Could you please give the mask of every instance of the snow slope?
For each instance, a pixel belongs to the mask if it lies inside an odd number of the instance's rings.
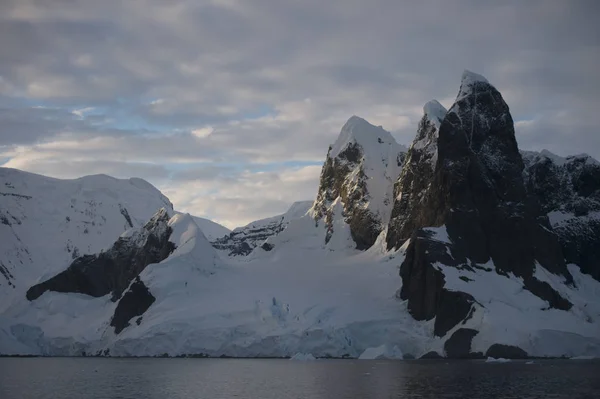
[[[112,244],[121,233],[132,227],[141,227],[161,206],[172,210],[172,204],[160,191],[146,181],[137,178],[118,179],[103,175],[88,176],[72,180],[61,180],[7,168],[0,168],[0,312],[11,303],[11,297],[20,302],[25,291],[36,282],[63,270],[78,256],[99,252]]]
[[[192,216],[195,222],[206,237],[209,241],[213,241],[218,239],[227,235],[232,231],[227,228],[219,224],[208,219],[196,216]]]

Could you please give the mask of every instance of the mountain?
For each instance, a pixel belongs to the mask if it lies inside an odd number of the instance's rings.
[[[597,306],[589,307],[587,302],[598,294],[579,292],[590,280],[575,266],[567,267],[557,234],[553,230],[538,197],[529,194],[524,178],[524,164],[516,142],[512,116],[500,93],[482,76],[465,70],[457,98],[439,126],[435,167],[431,176],[431,158],[417,156],[419,162],[427,164],[412,169],[425,172],[411,180],[430,179],[424,190],[405,192],[410,188],[404,171],[399,182],[400,194],[394,209],[409,209],[409,213],[396,218],[399,223],[391,224],[387,248],[397,248],[405,244],[406,254],[400,270],[402,285],[398,296],[407,302],[409,312],[417,320],[434,320],[433,332],[445,345],[437,351],[452,357],[498,356],[505,357],[524,356],[560,337],[566,340],[569,334],[582,333],[587,337],[597,337],[598,327],[593,321],[598,315]],[[405,200],[406,194],[419,197],[418,201]],[[421,131],[412,147],[419,147]],[[590,346],[598,347],[598,341]]]
[[[341,206],[345,223],[349,226],[351,235],[358,249],[366,249],[371,247],[389,220],[393,199],[393,186],[404,160],[406,148],[397,144],[392,135],[381,127],[374,126],[361,118],[353,116],[344,125],[335,143],[330,147],[322,169],[317,197],[311,210],[313,217],[318,224],[322,222],[327,232],[325,239],[327,244],[335,232],[336,205]]]
[[[103,175],[88,176],[72,180],[60,180],[7,168],[0,168],[0,267],[0,311],[10,303],[9,296],[19,301],[26,290],[37,281],[59,272],[77,258],[83,255],[97,253],[110,246],[119,235],[128,229],[141,226],[160,208],[172,209],[172,204],[161,192],[144,180],[135,178],[122,180]]]
[[[320,357],[380,358],[444,357],[457,358],[503,357],[507,358],[600,356],[600,293],[598,245],[598,221],[600,186],[598,162],[585,155],[562,158],[545,151],[535,153],[518,150],[512,115],[500,92],[481,75],[465,71],[457,98],[448,111],[436,101],[427,102],[412,145],[405,152],[386,131],[356,117],[349,119],[325,159],[315,201],[296,204],[286,214],[255,222],[210,243],[194,218],[164,205],[150,212],[145,220],[132,219],[131,228],[116,204],[106,218],[121,215],[120,231],[93,253],[71,255],[61,264],[48,269],[41,257],[31,260],[29,279],[13,277],[12,300],[0,309],[0,353],[60,355],[282,357],[302,353]],[[63,251],[63,242],[47,239],[70,208],[69,196],[81,195],[76,189],[51,207],[45,204],[46,190],[65,182],[42,179],[48,186],[36,182],[36,219],[26,221],[32,230],[36,220],[55,223],[28,244],[28,252]],[[0,198],[8,229],[17,223],[16,205],[6,208],[4,198],[18,199],[21,207],[33,195],[22,189]],[[92,191],[94,199],[107,193],[119,205],[122,188]],[[23,187],[29,173],[14,177],[9,185]],[[227,256],[237,251],[248,256]],[[136,193],[130,199],[143,203]],[[112,202],[102,198],[102,207]]]
[[[120,236],[110,248],[95,255],[85,255],[74,260],[69,267],[57,274],[32,286],[27,292],[26,300],[15,304],[0,317],[0,351],[7,353],[36,353],[57,355],[108,354],[115,343],[123,344],[131,334],[152,335],[148,332],[158,324],[162,327],[172,326],[171,320],[187,308],[197,307],[196,297],[198,281],[212,276],[219,267],[219,257],[190,215],[177,213],[161,207],[143,227],[129,229]],[[139,346],[141,336],[137,335],[135,345]]]
[[[209,237],[212,242],[214,247],[225,252],[230,256],[244,256],[249,254],[258,246],[262,245],[268,238],[278,234],[286,228],[290,220],[296,219],[305,215],[312,205],[312,201],[300,201],[292,204],[288,211],[283,214],[259,220],[252,222],[245,226],[236,228],[228,234],[213,240]],[[269,245],[264,248],[269,250]]]
[[[558,236],[566,262],[578,265],[585,272],[600,282],[600,163],[589,156],[585,154],[563,158],[544,150],[540,153],[532,152],[522,152],[523,158],[525,164],[524,177],[528,191],[538,199],[543,211],[547,215],[554,231]]]
[[[439,129],[447,111],[439,102],[433,100],[424,105],[424,114],[419,123],[416,137],[407,152],[405,164],[394,187],[394,201],[386,237],[389,249],[402,243],[412,232],[416,228],[426,224],[427,208],[420,206],[422,199],[428,196],[428,191],[432,189],[433,178],[437,162],[438,152],[437,146]]]

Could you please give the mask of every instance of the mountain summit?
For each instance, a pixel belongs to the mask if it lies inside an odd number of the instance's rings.
[[[356,116],[352,116],[343,127],[336,141],[329,149],[321,174],[317,196],[312,208],[313,217],[318,224],[322,220],[327,230],[326,243],[334,233],[334,221],[336,217],[336,205],[343,209],[343,219],[349,226],[351,235],[358,249],[367,249],[373,244],[389,219],[392,205],[393,185],[402,165],[406,149],[396,143],[395,139],[381,127],[377,127]]]

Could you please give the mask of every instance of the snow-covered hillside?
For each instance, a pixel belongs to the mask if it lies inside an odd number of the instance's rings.
[[[209,241],[214,241],[227,235],[231,233],[231,230],[211,220],[202,217],[192,216],[195,222],[204,234]]]
[[[447,112],[438,102],[427,102],[414,142],[406,154],[387,132],[355,116],[348,121],[326,158],[315,202],[296,203],[286,214],[254,222],[210,243],[198,226],[199,219],[172,210],[167,201],[157,213],[153,210],[143,219],[127,211],[135,228],[123,232],[122,196],[93,191],[94,199],[122,218],[120,231],[92,254],[48,268],[40,257],[30,259],[30,274],[10,278],[20,284],[14,301],[0,309],[0,353],[63,355],[96,354],[120,356],[143,355],[275,356],[380,358],[385,357],[519,358],[531,356],[600,356],[600,288],[597,223],[600,210],[600,169],[596,161],[586,156],[561,158],[549,153],[520,153],[510,111],[499,91],[480,75],[465,71],[456,101]],[[38,222],[63,220],[70,207],[70,198],[83,196],[77,189],[66,194],[64,210],[59,203],[48,209],[40,199],[35,206],[43,209]],[[21,182],[12,182],[11,209],[19,209],[34,197],[23,188],[30,175],[25,173]],[[13,210],[0,228],[11,228],[23,220]],[[40,243],[30,242],[31,250],[43,254],[46,245],[54,248],[57,240]],[[245,245],[244,256],[226,256]],[[52,236],[48,227],[35,239]],[[66,183],[47,179],[51,187]],[[139,180],[116,181],[126,185]]]
[[[10,298],[22,302],[24,293],[31,285],[64,269],[76,258],[83,255],[96,253],[110,246],[121,233],[132,227],[140,227],[160,208],[165,207],[172,210],[172,204],[160,191],[144,180],[135,178],[122,180],[103,175],[88,176],[72,180],[60,180],[7,168],[0,168],[0,312],[11,302]]]

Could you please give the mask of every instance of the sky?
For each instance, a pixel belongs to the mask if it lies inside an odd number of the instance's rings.
[[[357,115],[390,131],[401,144],[411,144],[425,103],[435,98],[448,108],[456,96],[464,68],[484,75],[503,95],[512,112],[519,148],[531,150],[547,149],[562,156],[586,152],[600,160],[600,133],[597,122],[600,105],[600,2],[579,0],[436,0],[406,1],[392,0],[105,0],[0,0],[0,165],[61,178],[103,173],[122,178],[135,176],[149,180],[171,199],[176,209],[212,219],[231,228],[285,211],[294,201],[315,199],[320,171],[328,149],[349,116]]]

